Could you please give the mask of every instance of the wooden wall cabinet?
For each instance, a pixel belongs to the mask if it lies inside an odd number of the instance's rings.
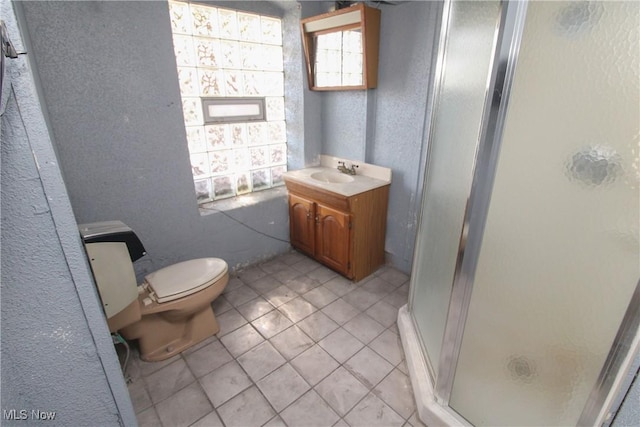
[[[381,11],[360,2],[352,6],[301,20],[301,29],[309,86],[311,90],[324,91],[368,89],[377,87],[379,44]]]
[[[348,197],[311,186],[295,182],[285,181],[289,192],[290,238],[292,246],[350,279],[359,281],[373,272],[385,262],[384,248],[389,186],[388,185]]]

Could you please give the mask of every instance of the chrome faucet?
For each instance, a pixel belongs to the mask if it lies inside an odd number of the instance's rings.
[[[356,175],[356,170],[354,169],[358,168],[358,165],[353,164],[352,163],[351,168],[347,168],[344,161],[338,161],[338,164],[337,169],[341,172],[350,175]]]

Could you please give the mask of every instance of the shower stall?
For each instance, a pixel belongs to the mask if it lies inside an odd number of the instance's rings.
[[[610,423],[611,409],[629,371],[637,368],[640,308],[640,3],[620,1],[571,2],[444,1],[430,121],[426,172],[408,305],[400,309],[399,326],[420,417],[428,425],[600,425]]]

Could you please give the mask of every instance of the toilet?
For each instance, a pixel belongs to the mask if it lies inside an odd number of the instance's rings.
[[[110,331],[119,333],[128,340],[138,340],[141,359],[148,361],[159,361],[172,357],[220,331],[211,303],[222,293],[228,282],[228,267],[226,262],[218,258],[202,258],[189,260],[168,266],[146,276],[142,284],[138,286],[133,266],[134,262],[146,254],[144,247],[134,231],[121,221],[106,221],[79,225],[80,231],[102,302]]]

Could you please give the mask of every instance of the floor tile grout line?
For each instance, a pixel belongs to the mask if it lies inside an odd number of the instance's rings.
[[[255,381],[238,361],[237,358],[226,363],[228,364],[234,362],[239,366],[252,383],[222,403],[216,408],[205,391],[200,380],[203,377],[220,368],[226,364],[198,378],[191,370],[191,369],[187,364],[187,367],[191,372],[195,379],[194,381],[176,391],[170,396],[157,403],[151,405],[157,413],[156,406],[187,387],[191,386],[192,384],[197,383],[203,394],[208,400],[219,419],[224,423],[221,416],[218,412],[218,408],[222,406],[231,400],[244,392],[254,386],[268,403],[273,410],[275,414],[281,418],[280,414],[286,410],[290,406],[294,404],[305,395],[312,390],[335,412],[335,410],[315,388],[325,379],[342,366],[348,372],[367,389],[367,393],[351,407],[349,411],[343,416],[336,413],[339,417],[339,419],[343,419],[363,400],[370,394],[372,394],[382,401],[387,406],[395,412],[399,417],[405,421],[409,419],[403,417],[383,399],[378,396],[374,393],[375,388],[388,376],[389,376],[397,366],[393,366],[392,370],[382,379],[370,388],[360,381],[349,368],[338,362],[338,366],[336,368],[326,375],[313,387],[295,368],[290,362],[285,359],[285,363],[277,367],[273,370],[266,374],[259,380]],[[294,371],[302,378],[309,387],[303,394],[299,396],[292,402],[280,411],[276,410],[257,384],[261,380],[272,374],[276,370],[287,364],[289,364]],[[199,420],[210,414],[210,412],[194,422],[194,424]],[[170,365],[178,361],[176,360],[170,364]],[[271,420],[270,418],[267,422]]]
[[[294,366],[290,364],[291,361],[286,359],[286,357],[274,346],[270,343],[283,358],[285,362],[264,375],[257,381],[254,380],[240,363],[239,363],[235,357],[234,360],[241,368],[251,382],[251,385],[247,387],[220,405],[221,406],[223,405],[248,389],[255,386],[258,391],[268,404],[276,415],[268,420],[267,423],[277,416],[281,418],[280,414],[292,405],[313,388],[303,376],[296,370]],[[270,375],[278,369],[287,364],[289,364],[292,369],[302,378],[309,387],[309,389],[280,411],[278,411],[264,394],[257,383]],[[212,405],[216,411],[217,414],[217,408]],[[296,326],[294,324],[290,327]],[[224,422],[219,415],[220,419]],[[269,341],[267,338],[265,341]],[[258,347],[256,346],[252,348]]]
[[[288,361],[285,356],[274,346],[277,352],[285,359],[285,363],[276,368],[263,376],[261,379],[264,379],[278,369],[288,363],[292,369],[302,378],[309,387],[309,388],[306,392],[299,396],[292,402],[284,408],[280,412],[276,411],[272,404],[271,404],[258,385],[249,375],[249,377],[255,387],[259,390],[261,394],[270,405],[276,414],[282,419],[283,418],[279,415],[289,407],[295,404],[301,398],[305,395],[312,390],[326,403],[331,410],[339,416],[339,420],[344,418],[340,414],[336,413],[334,409],[315,388],[320,383],[334,372],[341,367],[344,367],[343,364],[336,360],[331,354],[327,353],[331,359],[335,361],[339,365],[326,375],[315,385],[311,385],[291,363],[291,362],[295,357]],[[280,332],[281,333],[294,326],[297,326],[297,323],[305,319],[300,319],[299,321],[294,323],[286,329]],[[248,372],[245,371],[241,364],[237,362],[237,358],[241,357],[241,355],[234,359],[247,375],[248,377]],[[319,345],[319,341],[317,341],[311,337],[309,337],[314,343],[314,345]],[[229,399],[227,402],[232,399],[236,396],[243,392],[250,387],[245,388],[245,389]],[[270,339],[275,337],[277,334],[269,339],[265,339],[265,341],[270,341]],[[246,350],[248,351],[242,354],[245,354],[252,350]],[[346,367],[345,368],[349,373],[350,371]],[[340,329],[342,327],[340,326],[336,330]],[[321,340],[327,337],[325,335]],[[304,352],[299,353],[296,357]],[[350,333],[346,329],[345,332]],[[257,345],[253,347],[252,348],[257,347]],[[327,351],[323,349],[323,351]]]
[[[255,387],[269,405],[275,414],[279,415],[271,403],[262,392],[262,390],[258,387],[257,383],[249,374],[241,363],[237,359],[268,340],[265,340],[259,344],[258,344],[237,357],[233,357],[233,360],[227,362],[224,366],[233,362],[237,364],[249,380],[250,384],[233,395],[223,402],[217,407],[211,401],[208,395],[203,391],[209,402],[223,424],[226,425],[221,415],[219,414],[218,409],[226,404],[241,394],[253,387]],[[283,365],[281,365],[265,375],[260,379],[264,378]],[[221,366],[208,373],[213,372],[223,367]],[[197,378],[197,380],[202,388],[202,385]],[[273,417],[266,421],[268,423]],[[210,412],[202,417],[207,416]],[[228,352],[229,350],[224,347]]]
[[[212,411],[205,414],[202,417],[190,424],[190,426],[196,423],[202,419],[208,416],[211,412],[215,412],[218,417],[225,426],[225,424],[217,410],[217,409],[213,403],[204,389],[204,388],[200,382],[198,377],[197,381],[199,386],[200,386],[202,392],[207,399],[211,405],[212,409]]]
[[[407,419],[406,419],[397,413],[388,403],[376,396],[373,392],[373,390],[369,390],[344,416],[343,418],[346,418],[350,413],[354,411],[356,407],[370,395],[372,395],[382,401],[386,406],[403,420],[403,426],[407,421]]]
[[[374,391],[376,387],[382,383],[386,377],[390,375],[392,371],[398,367],[402,362],[403,359],[399,362],[396,364],[389,363],[392,367],[392,369],[379,381],[370,388],[365,384],[356,376],[354,372],[349,369],[345,364],[356,354],[366,347],[384,360],[388,362],[389,362],[387,359],[372,348],[370,348],[368,344],[362,343],[363,342],[359,340],[357,341],[364,345],[361,349],[360,349],[353,355],[348,359],[345,362],[341,363],[334,358],[330,353],[326,353],[337,363],[338,363],[338,366],[326,375],[314,386],[311,385],[301,374],[291,363],[295,358],[296,357],[305,352],[303,351],[299,353],[291,359],[289,361],[285,356],[285,355],[280,352],[277,347],[273,346],[274,345],[270,342],[271,338],[273,338],[279,334],[277,334],[272,337],[268,339],[266,338],[265,337],[264,341],[248,350],[237,357],[235,357],[233,361],[235,361],[242,369],[247,375],[247,377],[251,380],[252,384],[256,386],[260,391],[263,396],[270,404],[276,413],[279,414],[271,404],[264,394],[260,388],[257,383],[261,380],[272,374],[275,371],[283,366],[287,364],[289,364],[294,371],[300,375],[310,388],[310,390],[315,390],[315,387],[334,372],[341,367],[343,367],[352,375],[366,388],[367,388],[367,394],[354,405],[352,409],[360,403],[366,396]],[[283,358],[286,361],[281,365],[280,365],[264,375],[257,381],[254,380],[244,368],[241,363],[240,364],[237,360],[238,358],[254,349],[260,345],[261,345],[266,341],[268,341]],[[239,394],[240,394],[252,386],[248,386],[233,396],[223,403],[223,404],[227,402],[232,399]],[[286,407],[288,407],[292,405],[300,399],[307,392],[305,392],[290,404]],[[287,329],[286,329],[280,332],[281,333],[297,325],[298,322],[291,324]],[[326,338],[326,336],[319,341],[315,341],[313,338],[309,337],[314,343],[314,345],[320,345],[319,343],[322,339]],[[391,329],[392,327],[391,325],[389,328],[385,328],[378,336],[382,335],[387,329]],[[355,336],[345,329],[346,330],[344,331],[357,340]],[[381,400],[388,406],[392,409],[393,409],[388,403],[383,400],[385,399],[379,399]],[[398,415],[406,421],[406,419],[399,414]],[[369,342],[372,342],[376,339],[374,338]],[[320,347],[326,352],[326,351],[321,345]],[[341,328],[344,329],[341,325],[337,330]],[[216,409],[214,405],[212,403],[212,408],[213,406],[215,410]],[[321,398],[323,396],[318,393],[319,394]],[[199,382],[199,378],[196,378],[198,380]],[[394,412],[396,412],[397,413],[398,412],[394,410]],[[224,343],[221,344],[224,346]],[[329,403],[325,401],[327,404]],[[283,411],[286,409],[285,407]],[[303,319],[299,320],[302,321]],[[227,351],[229,351],[228,348]],[[331,405],[328,406],[331,407]],[[194,376],[195,377],[195,373]]]
[[[242,313],[237,310],[238,307],[232,304],[233,308],[247,323],[251,324],[255,328],[254,324],[252,323],[267,315],[271,313],[273,310],[270,311],[255,319],[251,321],[248,320]],[[321,308],[318,308],[318,307],[314,305],[314,306],[317,310],[312,313],[309,314],[303,318],[294,323],[297,323],[305,319],[317,311],[323,311],[321,310],[332,303],[330,303]],[[232,330],[228,331],[225,332],[225,334],[218,337],[219,339],[246,325],[246,323],[239,326]],[[274,306],[270,301],[266,300],[270,304],[274,307],[274,310],[277,310],[286,317],[288,318],[280,309],[284,304],[282,304],[279,306]],[[314,304],[305,299],[302,295],[298,295],[298,297],[291,299],[302,298],[312,305]],[[258,297],[246,302],[244,303],[248,303],[258,298]],[[228,313],[231,309],[229,310],[226,311],[222,314]],[[289,318],[292,322],[294,321]],[[364,311],[361,312],[364,313]],[[265,339],[267,339],[266,336]],[[239,304],[242,305],[244,304]]]
[[[159,404],[167,400],[179,392],[193,384],[198,379],[195,375],[182,356],[182,354],[178,354],[181,357],[172,362],[145,376],[141,376],[141,378],[149,396],[151,402],[154,407]],[[181,358],[183,360],[187,368],[195,380],[190,382],[186,385],[176,390],[174,390],[172,394],[164,398],[157,403],[153,402],[153,400],[149,391],[149,387],[147,383],[146,378],[161,370],[170,366],[178,362]]]
[[[366,384],[362,383],[353,371],[352,371],[346,366],[343,367],[350,373],[368,389],[367,393],[361,400],[357,402],[349,412],[354,408],[365,398],[370,394],[372,394],[377,397],[388,406],[397,414],[407,422],[408,418],[405,419],[402,415],[398,414],[396,410],[387,402],[382,398],[374,393],[374,390],[397,368],[397,365],[389,364],[393,367],[386,375],[370,388]],[[383,357],[376,352],[376,354],[385,360]],[[366,347],[375,352],[376,351],[366,346]],[[398,363],[398,365],[403,362],[402,361]],[[405,374],[400,371],[404,376]]]
[[[242,389],[237,393],[218,405],[218,407],[215,406],[214,402],[212,402],[201,383],[200,379],[227,365],[233,363],[237,364],[243,371],[250,381],[253,381],[246,371],[244,369],[240,363],[235,359],[230,361],[197,379],[197,380],[203,389],[205,395],[209,401],[217,414],[217,409],[219,408],[235,397],[242,393],[253,386],[249,385]]]
[[[297,296],[287,301],[288,302],[300,297],[304,301],[312,305],[316,310],[295,321],[294,321],[281,310],[282,304],[276,307],[272,302],[265,298],[265,295],[240,278],[240,274],[237,275],[242,286],[246,286],[256,293],[255,297],[243,302],[242,304],[232,304],[230,301],[226,300],[230,307],[236,311],[246,323],[226,333],[222,336],[218,336],[216,340],[220,342],[225,351],[229,352],[229,348],[222,342],[221,338],[244,326],[249,325],[257,332],[262,339],[262,341],[248,349],[238,356],[231,355],[232,359],[227,363],[235,362],[247,376],[251,384],[246,387],[224,402],[219,406],[221,406],[250,388],[255,386],[262,396],[268,403],[271,408],[276,415],[268,420],[267,423],[274,419],[276,416],[282,418],[280,415],[288,408],[293,405],[309,392],[313,391],[320,396],[323,401],[335,412],[333,408],[318,392],[316,388],[319,384],[338,369],[342,367],[366,388],[367,392],[363,397],[356,402],[344,416],[338,415],[338,424],[341,420],[346,423],[344,418],[354,410],[365,398],[371,394],[379,399],[406,423],[411,417],[415,411],[407,418],[403,417],[382,398],[378,396],[374,391],[382,382],[392,374],[395,369],[399,370],[400,374],[407,376],[399,367],[405,359],[403,358],[397,363],[391,363],[392,369],[379,381],[370,388],[365,385],[355,376],[353,371],[349,370],[345,365],[356,354],[366,347],[388,362],[391,362],[368,345],[372,343],[388,330],[395,335],[397,335],[396,329],[393,323],[389,326],[382,324],[383,330],[365,343],[359,338],[344,327],[355,318],[363,314],[377,323],[380,324],[376,319],[367,313],[373,306],[378,304],[383,301],[400,288],[408,283],[408,280],[397,285],[379,276],[388,272],[391,267],[383,267],[385,270],[381,272],[376,272],[365,281],[361,281],[346,293],[342,295],[336,294],[337,298],[322,307],[318,307],[303,297],[305,294],[321,286],[331,292],[334,292],[325,286],[328,282],[340,276],[335,276],[322,281],[309,276],[308,273],[327,268],[320,265],[305,272],[298,270],[301,274],[282,284],[289,289]],[[381,295],[364,288],[364,289],[376,296],[376,301],[363,309],[355,307],[357,314],[347,321],[342,324],[338,323],[337,328],[328,334],[318,339],[309,336],[307,332],[299,327],[299,323],[303,321],[315,313],[321,312],[326,316],[328,315],[321,310],[335,301],[344,297],[354,291],[361,288],[376,277],[393,287]],[[221,368],[221,366],[197,378],[192,369],[186,361],[185,355],[180,354],[179,358],[167,365],[157,369],[144,375],[140,371],[140,378],[143,382],[143,387],[149,398],[151,405],[147,408],[141,410],[140,412],[153,408],[159,418],[156,406],[177,393],[196,382],[208,401],[218,417],[224,423],[217,410],[206,393],[200,381],[201,378]],[[309,388],[292,402],[280,411],[277,411],[258,386],[258,382],[272,374],[276,370],[285,365],[289,365],[297,375],[301,377]],[[162,369],[175,363],[181,359],[184,361],[187,368],[195,380],[176,391],[170,396],[157,403],[153,403],[150,396],[145,378]],[[260,345],[264,344],[266,340],[277,352],[284,359],[284,363],[262,376],[260,380],[254,381],[238,360],[242,356]],[[313,386],[301,374],[292,363],[295,359],[311,348],[317,344],[333,361],[337,363],[336,367],[328,373]],[[355,354],[350,356],[345,362],[340,363],[318,343],[339,329],[343,329],[348,334],[359,342],[362,346]],[[289,359],[275,346],[271,340],[295,326],[308,338],[312,344],[293,356]],[[279,313],[292,323],[281,331],[267,339],[252,323],[271,312],[277,309]],[[237,308],[259,298],[261,298],[269,303],[272,308],[269,313],[265,313],[250,322]],[[300,292],[293,288],[291,282],[297,279],[306,279],[314,280],[318,285],[306,290],[306,292]],[[261,279],[268,278],[279,283],[283,282],[273,275],[273,273],[260,269],[265,275],[251,282],[253,283]],[[306,262],[305,258],[301,257],[298,261],[284,264],[291,268],[297,263]],[[279,257],[274,257],[272,261],[278,262]],[[212,412],[210,412],[194,422],[195,423]],[[395,305],[387,303],[396,310]],[[298,254],[293,251],[288,254]],[[214,342],[206,344],[203,348]],[[335,322],[329,315],[328,318]],[[345,303],[349,304],[346,300]]]
[[[314,385],[312,387],[307,380],[307,384],[311,386],[311,390],[315,391],[318,395],[339,417],[339,419],[344,419],[353,408],[355,408],[360,402],[363,399],[371,392],[373,391],[373,390],[382,380],[375,385],[370,389],[363,383],[362,382],[348,367],[344,366],[344,365],[350,358],[346,361],[343,363],[341,363],[334,358],[330,353],[326,352],[326,350],[320,346],[338,365],[338,366],[331,371],[321,379]],[[327,402],[323,395],[316,390],[316,387],[321,383],[328,377],[336,371],[342,367],[348,372],[359,382],[367,389],[367,392],[363,398],[356,402],[350,410],[350,411],[348,412],[343,416],[342,416],[336,412],[335,412],[335,408],[333,408],[329,402]],[[299,396],[291,405],[293,405],[296,401],[302,397],[303,396]],[[363,349],[359,349],[358,352],[362,350]],[[295,371],[295,366],[292,366],[294,369]],[[320,345],[317,342],[316,345]],[[396,368],[394,366],[392,370]],[[385,402],[385,404],[389,405]],[[302,376],[299,372],[298,373]],[[364,346],[367,347],[367,345]]]
[[[386,378],[390,376],[394,371],[394,370],[398,369],[397,366],[393,366],[393,367],[390,372],[385,375],[378,383],[376,386],[371,389],[371,392],[388,406],[396,412],[400,417],[406,421],[409,419],[415,410],[406,418],[399,414],[397,410],[390,405],[389,402],[386,401],[381,397],[375,394],[374,391],[378,386],[384,382]],[[415,405],[415,398],[411,392],[412,401],[413,400]],[[402,375],[409,377],[400,371],[399,371]]]
[[[368,346],[368,344],[364,344],[362,348],[361,348],[353,355],[348,359],[345,362],[341,363],[334,358],[330,353],[326,353],[339,365],[329,373],[322,378],[315,386],[312,386],[301,374],[295,367],[296,366],[291,365],[291,361],[296,357],[304,352],[304,351],[300,353],[290,360],[287,360],[285,356],[268,340],[270,339],[264,339],[262,342],[254,346],[250,349],[238,356],[233,358],[233,360],[228,362],[225,364],[199,377],[196,376],[192,369],[188,364],[182,354],[180,354],[180,358],[159,369],[162,369],[172,365],[178,362],[178,360],[183,359],[187,368],[190,372],[194,378],[194,380],[183,387],[179,389],[174,391],[171,395],[156,403],[153,403],[153,400],[151,406],[155,408],[159,404],[160,404],[170,398],[177,393],[197,382],[202,391],[209,401],[212,407],[217,413],[217,409],[206,393],[203,388],[202,384],[200,381],[201,378],[212,373],[213,372],[234,361],[242,370],[247,376],[253,385],[255,385],[257,389],[261,392],[267,401],[272,406],[268,399],[264,395],[259,387],[257,383],[268,376],[276,370],[280,368],[286,364],[289,364],[294,371],[304,380],[311,389],[315,390],[315,387],[334,372],[342,366],[346,370],[368,390],[367,394],[354,405],[351,410],[363,399],[370,393],[373,393],[373,391],[393,370],[397,368],[398,365],[402,363],[402,360],[396,365],[391,364],[392,370],[379,381],[370,388],[365,384],[356,376],[354,372],[350,370],[347,366],[344,366],[352,357],[366,347],[368,348],[376,354],[381,357],[388,362],[385,358],[373,349]],[[283,358],[285,362],[264,375],[257,381],[254,380],[245,369],[244,367],[238,360],[241,356],[249,352],[257,347],[268,341],[274,348]],[[219,405],[221,406],[243,392],[252,387],[249,385],[221,404]],[[148,390],[148,387],[144,376],[140,379],[142,379],[145,386]],[[315,345],[319,345],[319,341],[315,342],[312,337],[308,337],[311,338]],[[287,407],[296,402],[302,395],[301,395],[289,405]],[[230,350],[221,342],[226,351]],[[387,406],[392,407],[388,403],[381,399]],[[292,324],[288,329],[296,325],[297,324]],[[272,407],[277,414],[280,413]],[[349,332],[345,330],[345,332],[352,336]],[[320,347],[326,352],[326,351],[321,345]],[[154,374],[155,371],[147,376]],[[343,327],[339,327],[337,330]],[[380,335],[385,332],[383,331]],[[321,395],[316,391],[321,397]],[[324,401],[328,404],[330,403]],[[331,405],[328,406],[331,407]]]

